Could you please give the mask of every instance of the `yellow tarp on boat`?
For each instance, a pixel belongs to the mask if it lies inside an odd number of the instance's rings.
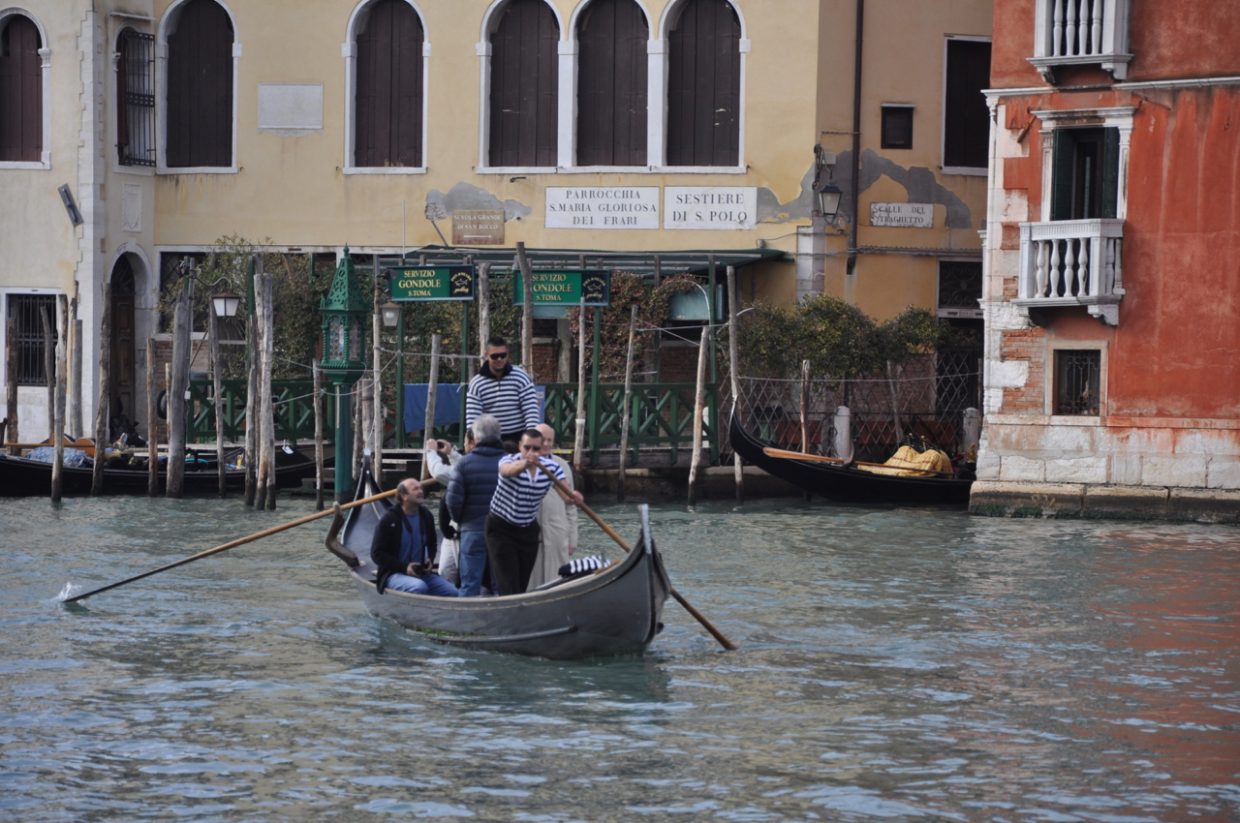
[[[873,473],[894,476],[924,476],[941,474],[950,476],[953,471],[950,458],[943,452],[935,449],[929,449],[923,452],[919,452],[910,446],[901,446],[896,453],[881,465],[857,465],[859,469]]]

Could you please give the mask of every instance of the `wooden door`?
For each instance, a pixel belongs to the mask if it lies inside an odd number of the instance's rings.
[[[135,304],[135,278],[128,256],[123,256],[117,261],[112,274],[111,324],[110,391],[111,417],[115,421],[123,415],[132,421],[136,418],[135,395],[136,372],[135,367],[135,339],[134,326]],[[112,437],[120,433],[112,431]]]

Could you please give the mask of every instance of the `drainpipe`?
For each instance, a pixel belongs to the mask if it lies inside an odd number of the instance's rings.
[[[858,245],[860,150],[862,72],[862,54],[865,0],[856,0],[854,60],[853,116],[852,129],[851,187],[850,200],[852,217],[849,234],[849,243],[846,274],[851,275],[855,272]]]

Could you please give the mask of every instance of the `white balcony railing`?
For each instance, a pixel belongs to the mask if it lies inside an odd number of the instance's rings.
[[[1125,80],[1128,62],[1133,58],[1128,52],[1128,23],[1130,0],[1037,0],[1035,27],[1035,54],[1030,59],[1047,82],[1054,82],[1054,68],[1067,65],[1099,65],[1119,80]]]
[[[1122,247],[1123,221],[1116,219],[1088,219],[1020,224],[1020,268],[1017,304],[1029,307],[1086,306],[1090,314],[1101,318],[1110,325],[1118,325],[1118,304],[1124,293],[1122,282]]]

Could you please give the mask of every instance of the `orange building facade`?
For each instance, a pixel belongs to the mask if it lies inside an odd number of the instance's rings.
[[[1175,5],[1144,0],[1004,0],[994,5],[988,214],[984,240],[985,422],[971,507],[977,512],[1146,517],[1240,522],[1240,52],[1240,4],[1189,0]]]

